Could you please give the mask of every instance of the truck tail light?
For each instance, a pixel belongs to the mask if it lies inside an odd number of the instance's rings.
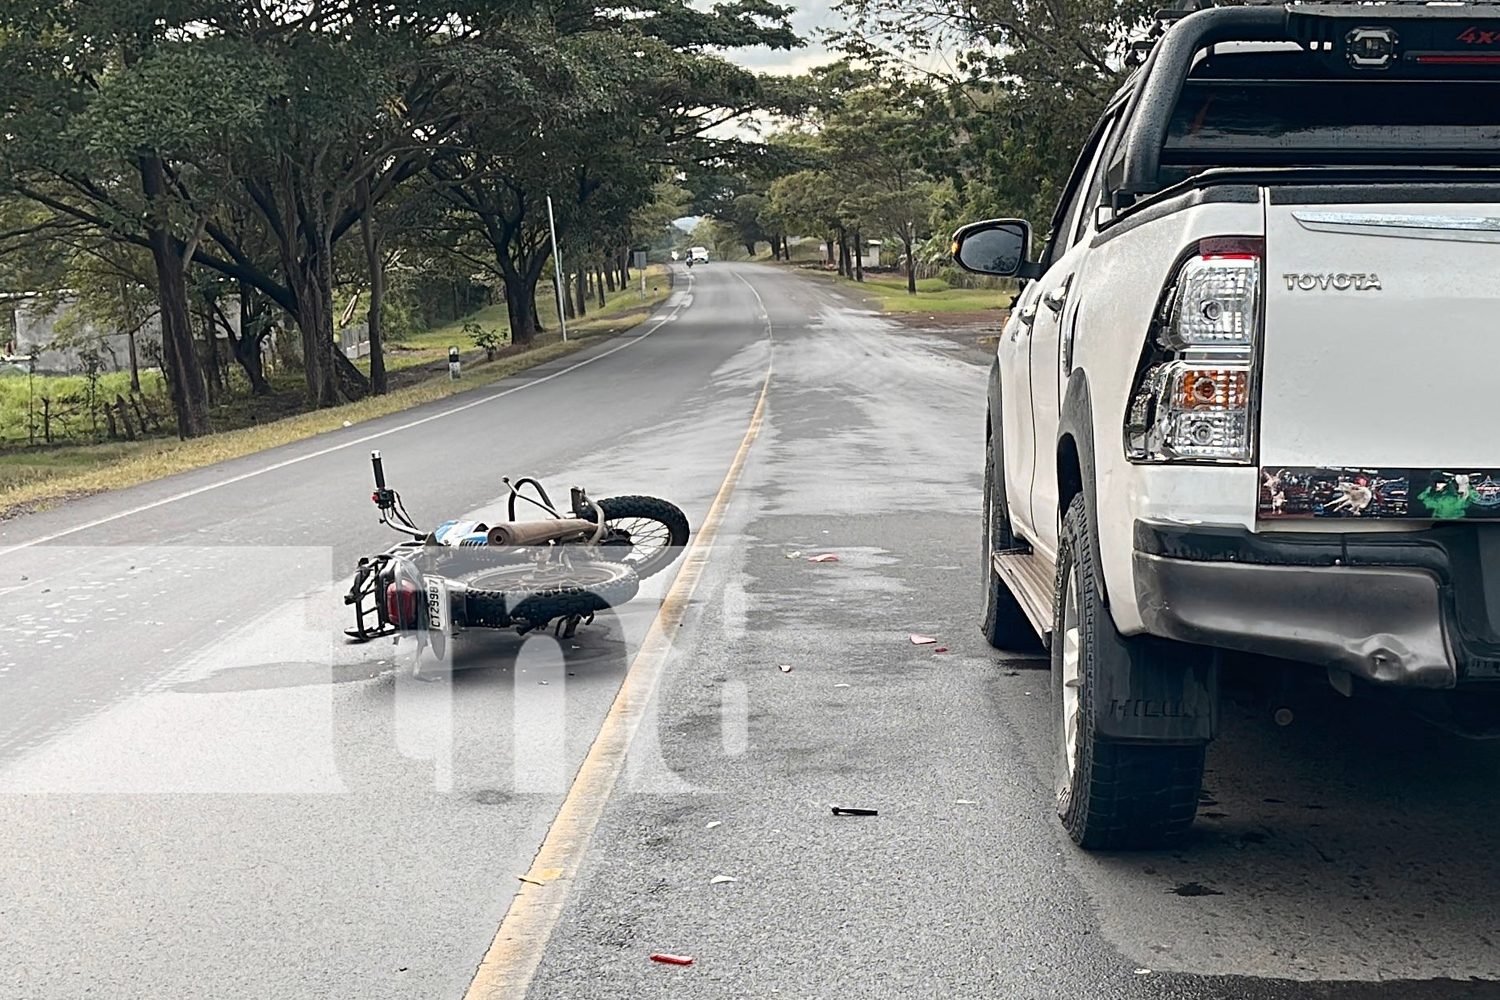
[[[1262,324],[1262,240],[1228,238],[1202,241],[1181,263],[1163,294],[1157,318],[1143,354],[1125,421],[1126,456],[1137,462],[1184,461],[1247,464],[1253,459],[1257,344]]]

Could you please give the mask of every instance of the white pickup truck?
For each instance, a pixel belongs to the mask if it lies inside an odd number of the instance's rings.
[[[1206,747],[1217,731],[1217,651],[1239,650],[1312,665],[1345,695],[1397,693],[1456,731],[1494,735],[1500,682],[1500,148],[1500,8],[1459,4],[1293,5],[1213,6],[1164,14],[1140,64],[1087,139],[1037,260],[1027,223],[1012,218],[972,224],[955,234],[954,257],[968,270],[1025,280],[1000,339],[991,382],[985,486],[984,634],[998,648],[1047,642],[1051,649],[1060,819],[1084,848],[1158,847],[1182,838],[1196,816]]]

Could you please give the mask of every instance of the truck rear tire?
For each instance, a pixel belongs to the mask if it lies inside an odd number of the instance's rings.
[[[1011,652],[1034,654],[1042,651],[1041,642],[1018,600],[994,568],[993,554],[1015,545],[1007,514],[1003,478],[996,466],[993,441],[987,439],[983,512],[982,563],[981,567],[983,616],[981,631],[991,647]]]
[[[1205,758],[1205,746],[1114,743],[1099,736],[1093,700],[1100,660],[1095,654],[1098,629],[1113,627],[1102,603],[1084,499],[1081,495],[1074,498],[1065,516],[1058,561],[1052,653],[1054,734],[1058,742],[1058,813],[1063,825],[1077,845],[1089,850],[1157,849],[1182,841],[1192,824],[1200,796]],[[1131,669],[1152,669],[1149,661],[1135,663]]]

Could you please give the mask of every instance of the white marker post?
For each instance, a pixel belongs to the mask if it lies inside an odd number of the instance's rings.
[[[557,301],[557,309],[562,341],[567,341],[567,334],[564,307],[562,298],[563,292],[563,285],[560,258],[558,251],[552,199],[548,194],[547,202],[552,249],[555,271],[555,289]]]

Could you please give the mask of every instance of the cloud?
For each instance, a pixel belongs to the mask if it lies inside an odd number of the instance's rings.
[[[835,57],[827,50],[819,36],[820,31],[844,26],[846,21],[832,9],[831,2],[797,4],[791,19],[794,30],[808,43],[804,47],[791,51],[754,47],[726,52],[725,56],[736,63],[759,72],[793,75],[805,72],[813,67],[833,61]]]

